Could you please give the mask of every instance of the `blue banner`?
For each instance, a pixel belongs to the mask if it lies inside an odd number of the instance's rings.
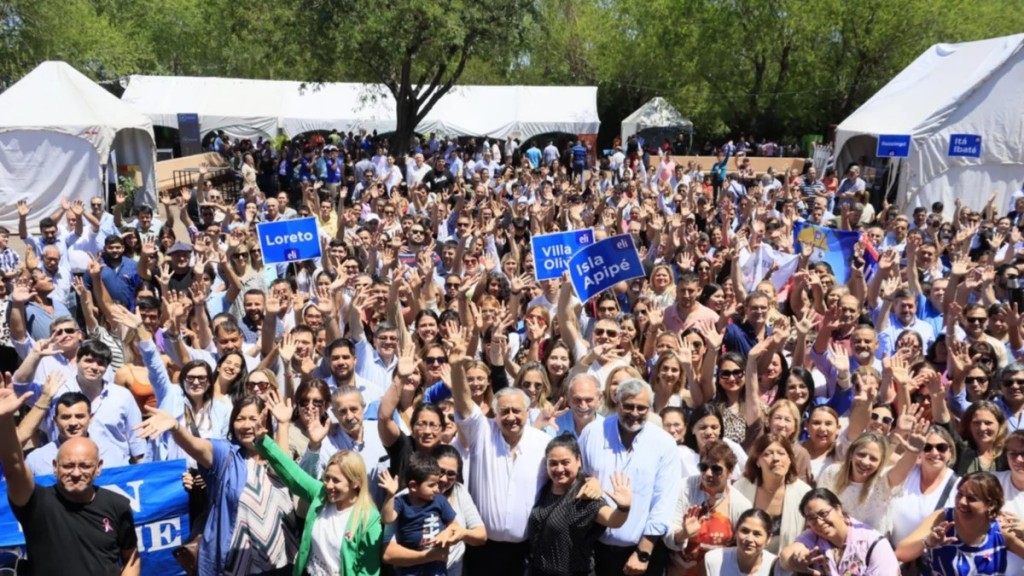
[[[593,243],[594,239],[592,228],[583,230],[551,233],[531,237],[531,243],[535,264],[535,274],[536,280],[540,281],[560,278],[563,272],[568,269],[569,261],[580,249]]]
[[[570,279],[579,298],[584,302],[620,282],[646,276],[631,235],[626,234],[608,238],[580,249],[569,261]]]
[[[981,158],[981,147],[982,139],[980,135],[966,134],[952,134],[950,137],[950,143],[948,151],[948,156],[953,157],[960,157]]]
[[[879,135],[876,152],[876,157],[894,157],[905,158],[909,156],[909,148],[911,139],[911,135]]]
[[[810,259],[810,263],[825,262],[831,267],[837,284],[845,284],[848,280],[850,272],[850,264],[855,256],[855,248],[861,237],[861,233],[854,231],[844,231],[797,221],[794,225],[794,249],[796,253],[801,253],[803,244],[810,244],[813,248]],[[866,246],[863,257],[866,263],[865,272],[868,276],[877,262],[876,251],[870,246]]]
[[[183,574],[172,554],[173,550],[180,545],[189,534],[188,511],[188,496],[182,485],[181,478],[186,469],[186,460],[175,460],[104,469],[96,480],[96,484],[126,497],[131,504],[139,543],[139,550],[143,575]],[[17,548],[24,545],[24,535],[10,508],[6,483],[0,483],[0,548]],[[47,487],[56,483],[55,476],[36,476],[36,483]],[[75,570],[69,566],[69,575]]]
[[[316,217],[305,218],[257,224],[257,233],[263,254],[264,264],[273,264],[294,262],[321,257],[321,247]]]
[[[199,154],[203,153],[202,146],[202,137],[200,128],[199,117],[197,113],[177,113],[179,135],[180,151],[181,157]]]

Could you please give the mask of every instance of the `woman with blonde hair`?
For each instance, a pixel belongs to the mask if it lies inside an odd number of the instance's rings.
[[[658,264],[652,269],[650,277],[649,293],[644,296],[651,301],[654,305],[663,310],[667,309],[674,304],[676,299],[675,292],[675,278],[671,267],[666,264]]]
[[[328,574],[338,574],[346,576],[374,576],[380,573],[382,526],[380,516],[370,496],[365,465],[359,453],[347,450],[338,451],[330,459],[320,481],[312,477],[275,445],[268,437],[264,436],[256,446],[257,450],[293,494],[303,500],[310,502],[294,566],[294,576]]]
[[[798,442],[802,424],[800,410],[794,402],[784,398],[780,398],[768,409],[766,421],[765,432],[777,434],[787,438],[791,443],[794,456],[794,465],[799,479],[813,486],[813,477],[810,470],[810,456],[806,449]]]
[[[532,361],[522,366],[515,379],[513,386],[522,389],[530,399],[529,412],[529,422],[533,423],[543,410],[552,410],[553,406],[549,400],[551,393],[550,383],[546,371],[540,362]]]
[[[889,443],[885,436],[876,432],[867,431],[854,440],[841,463],[835,463],[826,468],[817,479],[817,487],[829,489],[838,496],[846,512],[882,533],[889,533],[893,519],[889,511],[894,491],[902,485],[918,460],[926,441],[927,421],[921,421],[907,434],[908,438],[894,436],[903,446],[904,452],[895,465],[887,467],[889,459]]]
[[[678,407],[691,405],[691,399],[687,384],[694,377],[690,355],[684,356],[673,351],[667,351],[658,357],[651,372],[650,383],[654,392],[654,403],[652,411],[657,412],[668,406]]]
[[[603,394],[603,406],[599,411],[603,417],[611,414],[615,414],[617,406],[615,400],[615,391],[620,383],[631,378],[642,379],[640,372],[634,367],[626,365],[621,365],[612,369],[607,378],[604,387]],[[649,414],[657,415],[655,411],[649,411]]]

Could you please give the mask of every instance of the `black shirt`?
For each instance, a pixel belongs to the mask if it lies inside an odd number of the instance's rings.
[[[118,575],[121,571],[121,551],[137,548],[137,539],[132,512],[127,498],[106,489],[97,489],[94,500],[85,504],[68,501],[60,495],[54,486],[42,487],[37,484],[28,502],[22,508],[11,503],[13,513],[23,528],[32,575],[74,574],[79,575]]]
[[[598,512],[607,503],[603,500],[576,499],[580,483],[576,484],[563,495],[555,495],[551,490],[551,483],[547,482],[530,515],[527,530],[531,553],[530,560],[531,574],[557,575],[588,574],[592,568],[593,546],[606,529],[595,521]]]

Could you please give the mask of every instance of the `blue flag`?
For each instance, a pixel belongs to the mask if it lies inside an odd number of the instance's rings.
[[[181,478],[186,469],[186,460],[174,460],[103,469],[96,480],[96,484],[128,498],[131,506],[135,523],[143,576],[182,574],[181,570],[173,556],[173,550],[182,544],[189,534],[188,495],[182,485]],[[24,535],[12,511],[8,500],[6,483],[0,481],[0,548],[16,548],[24,545]],[[47,475],[34,478],[39,486],[48,486],[55,484],[55,477]],[[69,575],[75,572],[69,567]]]
[[[857,243],[861,240],[861,233],[856,231],[845,231],[803,222],[795,222],[794,227],[794,248],[797,253],[801,253],[803,244],[811,244],[813,248],[810,259],[810,263],[825,262],[831,267],[837,284],[844,284],[849,280],[851,264],[855,256]],[[863,257],[866,262],[865,273],[869,274],[877,262],[877,257],[872,246],[867,246],[864,252]]]
[[[571,282],[580,300],[586,302],[601,292],[620,282],[639,277],[646,276],[631,235],[625,234],[608,238],[599,242],[581,248],[568,262]]]

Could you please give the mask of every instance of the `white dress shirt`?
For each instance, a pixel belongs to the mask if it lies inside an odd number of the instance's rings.
[[[469,443],[468,486],[486,527],[489,540],[514,543],[526,541],[529,516],[541,488],[547,477],[544,465],[546,447],[550,439],[546,434],[530,426],[525,427],[522,437],[514,448],[510,448],[501,433],[498,423],[483,416],[478,406],[474,406],[472,415],[464,419],[455,414],[461,437]]]
[[[603,490],[612,491],[611,477],[614,472],[623,472],[631,479],[633,496],[630,513],[623,527],[607,530],[599,541],[607,545],[623,547],[637,545],[643,536],[663,536],[669,532],[680,489],[682,474],[681,462],[674,440],[667,432],[647,422],[634,439],[631,447],[626,447],[622,441],[618,425],[619,415],[612,415],[599,424],[586,427],[579,439],[585,474],[599,478]]]

